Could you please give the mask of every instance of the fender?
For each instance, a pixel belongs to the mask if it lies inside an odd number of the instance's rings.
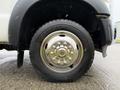
[[[22,22],[24,17],[26,13],[32,5],[33,5],[39,2],[43,2],[40,0],[18,0],[18,1],[15,6],[12,13],[9,24],[9,44],[16,46],[20,45],[19,44],[19,34],[21,27]],[[92,6],[96,11],[97,12],[96,15],[98,14],[99,15],[105,15],[110,16],[110,13],[104,2],[101,0],[84,0],[82,1]],[[57,1],[55,0],[50,0],[53,1]],[[49,0],[47,1],[51,2]],[[77,0],[79,1],[81,0]]]
[[[18,1],[15,6],[12,12],[12,14],[10,18],[9,27],[9,34],[8,32],[9,36],[9,44],[16,46],[18,46],[19,38],[19,33],[21,26],[22,21],[26,12],[26,10],[27,12],[29,8],[36,3],[40,1],[38,0],[18,0]]]
[[[96,10],[98,14],[104,14],[110,16],[110,13],[106,5],[105,6],[105,2],[102,0],[82,0],[89,4]]]

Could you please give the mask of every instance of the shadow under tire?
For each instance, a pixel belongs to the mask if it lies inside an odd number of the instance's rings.
[[[30,47],[30,54],[31,62],[38,74],[48,81],[55,82],[67,82],[74,81],[81,77],[82,76],[88,71],[92,64],[94,57],[94,45],[91,37],[87,30],[77,23],[73,21],[69,20],[55,20],[47,23],[37,30],[32,39]]]

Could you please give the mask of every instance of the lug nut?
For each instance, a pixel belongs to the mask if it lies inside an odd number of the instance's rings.
[[[60,64],[61,64],[60,60],[59,59],[57,63]]]
[[[53,54],[55,52],[50,52],[50,54]]]
[[[69,56],[69,60],[72,60],[71,56],[70,58]]]
[[[64,48],[64,45],[60,45],[61,48]]]
[[[52,47],[55,48],[57,46],[53,45]]]
[[[70,48],[72,48],[71,44],[69,47]]]
[[[60,45],[62,43],[60,42],[56,43]]]
[[[71,54],[74,54],[74,52],[71,52]]]
[[[67,64],[67,62],[68,61],[64,60],[64,64]]]
[[[65,45],[67,45],[67,42],[62,43]]]
[[[54,60],[57,58],[55,57],[51,58]]]
[[[56,49],[59,49],[60,47],[58,45]]]

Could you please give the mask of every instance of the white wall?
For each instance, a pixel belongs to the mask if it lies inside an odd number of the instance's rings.
[[[120,21],[120,0],[111,0],[111,9],[112,19],[113,23],[115,23],[119,21]]]
[[[117,38],[120,38],[120,25],[119,27],[120,23],[120,0],[111,0],[110,4],[111,12],[112,17],[111,15],[112,20],[113,28],[117,28]]]

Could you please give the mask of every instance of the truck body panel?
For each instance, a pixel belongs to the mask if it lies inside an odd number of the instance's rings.
[[[12,11],[12,9],[13,9],[15,4],[17,0],[1,0],[0,3],[1,1],[0,6],[0,43],[8,43],[9,42],[8,39],[8,34],[9,26],[9,22]]]

